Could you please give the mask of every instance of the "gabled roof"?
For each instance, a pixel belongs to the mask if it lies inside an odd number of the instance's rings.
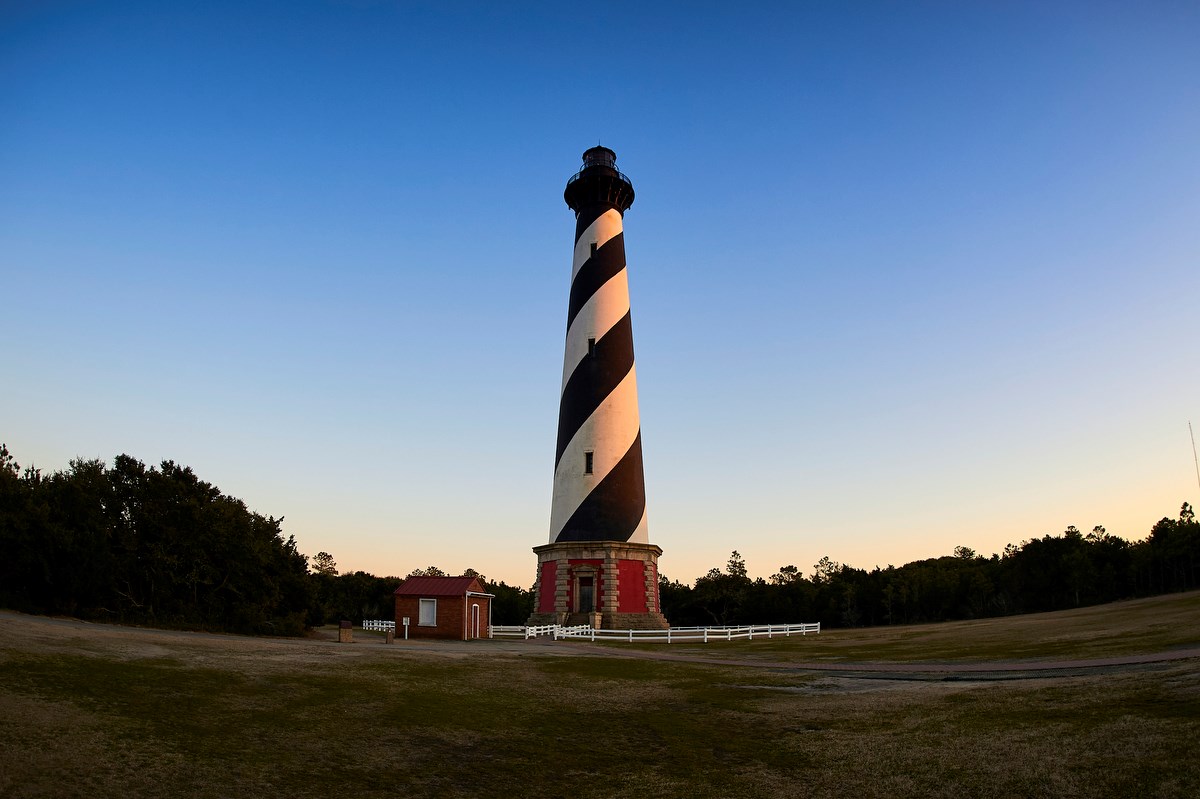
[[[462,596],[468,591],[483,593],[484,589],[476,577],[459,576],[455,577],[440,577],[416,576],[405,579],[395,591],[394,595],[418,595],[427,597],[444,596]]]

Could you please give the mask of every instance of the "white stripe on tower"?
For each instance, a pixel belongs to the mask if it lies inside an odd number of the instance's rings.
[[[585,152],[583,169],[569,182],[564,196],[577,218],[564,363],[551,520],[550,541],[624,541],[649,544],[648,539],[628,285],[623,238],[623,213],[633,201],[632,184],[615,169],[615,153],[599,146]]]
[[[555,470],[554,492],[551,519],[551,530],[556,534],[561,532],[563,527],[587,496],[613,469],[634,443],[640,431],[640,422],[637,410],[636,377],[632,370],[577,431],[563,453]],[[593,452],[593,474],[587,474],[583,469],[588,451]]]
[[[589,353],[589,339],[597,341],[630,311],[627,275],[627,270],[623,269],[589,298],[569,327],[566,339],[562,385],[564,389],[569,378],[579,364]],[[582,267],[591,258],[591,243],[597,244],[597,250],[622,232],[622,216],[616,210],[611,209],[603,214],[580,235],[576,244],[572,273],[573,281]]]
[[[574,252],[572,271],[572,281],[576,277],[581,267],[591,256],[591,243],[596,244],[598,248],[623,231],[623,221],[621,213],[613,209],[609,209],[598,217],[578,236]]]

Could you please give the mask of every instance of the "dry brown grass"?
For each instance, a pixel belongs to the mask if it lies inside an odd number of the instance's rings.
[[[118,628],[0,613],[0,797],[475,797],[491,795],[557,797],[996,797],[1200,796],[1200,665],[1195,661],[1016,680],[870,679],[755,666],[662,662],[584,654],[571,646],[496,642],[382,645],[373,637],[347,647],[328,640],[274,640]],[[909,637],[929,636],[919,652],[972,652],[1003,647],[1006,623],[1014,646],[1036,634],[1073,642],[1074,653],[1110,653],[1115,632],[1171,619],[1178,629],[1195,630],[1192,596],[1118,608],[1106,617],[1085,613],[907,630]],[[844,658],[910,647],[895,629],[809,639],[709,647],[703,654],[799,660],[806,657]],[[1155,633],[1154,642],[1176,640],[1177,633]]]
[[[698,644],[671,644],[668,652],[689,653],[708,657],[818,663],[822,662],[895,663],[1095,659],[1200,646],[1200,592],[1189,592],[1058,612],[936,624],[827,630],[815,636]],[[661,645],[644,645],[648,649],[662,651]],[[610,644],[628,649],[628,644]]]

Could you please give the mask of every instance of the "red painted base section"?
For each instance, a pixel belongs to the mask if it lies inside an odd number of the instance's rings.
[[[527,621],[528,625],[561,624],[620,625],[620,629],[666,629],[670,626],[660,612],[656,565],[662,550],[655,545],[615,541],[584,541],[580,542],[558,542],[533,548],[539,559],[536,608]]]
[[[619,588],[618,593],[619,603],[618,612],[625,613],[647,613],[645,564],[641,561],[623,559],[618,562],[618,580]]]
[[[541,569],[538,596],[538,613],[553,613],[555,609],[556,563],[552,561],[541,563]]]

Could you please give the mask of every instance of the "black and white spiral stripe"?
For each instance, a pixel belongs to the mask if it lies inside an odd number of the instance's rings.
[[[609,204],[600,203],[578,210],[560,406],[550,542],[607,540],[648,543],[643,470],[630,309],[621,211]]]

